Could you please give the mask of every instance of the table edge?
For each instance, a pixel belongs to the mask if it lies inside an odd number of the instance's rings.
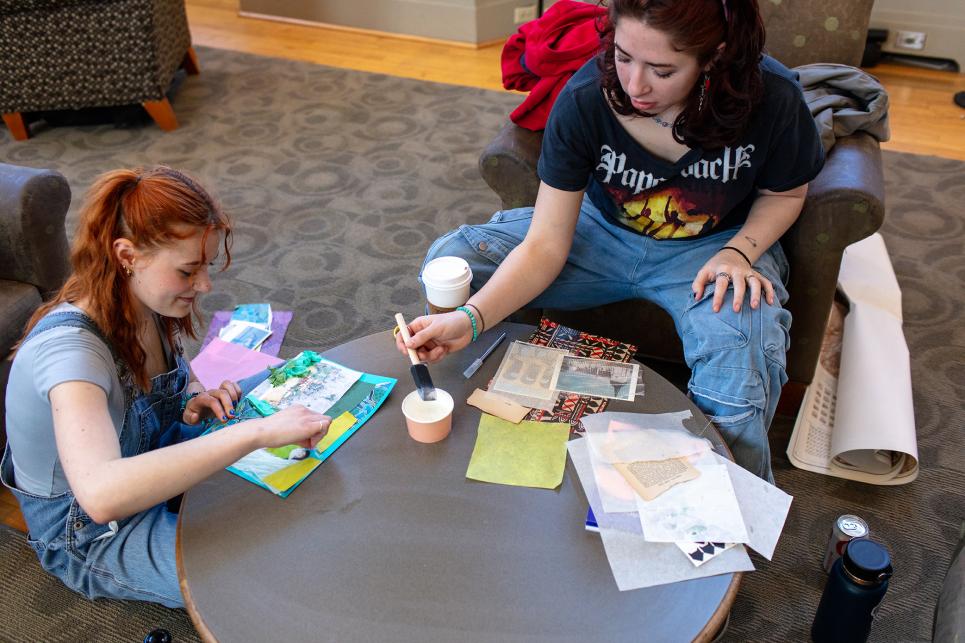
[[[206,643],[217,643],[217,639],[213,634],[195,605],[184,568],[182,546],[182,527],[183,509],[189,494],[185,493],[182,499],[182,506],[176,524],[176,568],[180,587],[186,610],[201,639]],[[720,629],[725,622],[736,599],[744,572],[731,572],[731,580],[726,592],[717,608],[694,639],[692,643],[705,643],[713,641],[714,637],[720,633]],[[733,456],[727,444],[722,440],[723,446],[732,462]],[[357,338],[346,343],[350,342],[391,331],[379,331],[361,338]]]

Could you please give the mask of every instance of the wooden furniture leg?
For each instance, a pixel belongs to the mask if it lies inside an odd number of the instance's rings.
[[[196,75],[200,74],[200,68],[196,52],[194,51],[193,47],[189,47],[180,66],[190,75]]]
[[[146,101],[141,104],[160,128],[165,131],[171,131],[178,128],[178,124],[172,107],[167,98],[157,101]]]
[[[16,112],[10,113],[3,113],[2,118],[14,139],[19,141],[23,141],[29,139],[29,132],[24,121],[21,113]]]

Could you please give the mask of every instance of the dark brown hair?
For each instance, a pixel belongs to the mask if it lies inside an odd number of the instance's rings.
[[[623,19],[639,20],[668,35],[676,50],[694,55],[701,68],[711,64],[708,76],[710,80],[702,109],[698,109],[701,89],[706,79],[702,73],[687,99],[685,106],[674,122],[673,137],[680,143],[712,150],[736,143],[745,132],[753,111],[763,96],[763,82],[760,66],[765,34],[757,0],[608,0],[608,15],[598,22],[602,47],[597,61],[603,73],[602,84],[604,93],[616,112],[622,115],[648,116],[633,107],[618,78],[615,60],[614,33],[616,24]],[[718,56],[717,48],[721,42],[725,43],[724,51]]]
[[[131,291],[124,270],[113,250],[113,242],[119,238],[126,238],[139,248],[158,248],[189,237],[202,229],[202,262],[206,261],[204,250],[209,233],[215,231],[224,232],[225,268],[230,262],[231,227],[228,219],[211,196],[194,179],[179,171],[163,166],[144,169],[110,171],[98,177],[87,194],[71,251],[72,272],[56,296],[37,310],[28,322],[26,335],[44,315],[63,302],[87,301],[87,312],[102,331],[116,354],[130,369],[138,386],[146,391],[150,385],[146,365],[146,354],[137,337],[137,303]],[[194,322],[198,315],[196,299],[191,312],[183,318],[162,317],[162,327],[170,343],[176,330],[195,339]]]

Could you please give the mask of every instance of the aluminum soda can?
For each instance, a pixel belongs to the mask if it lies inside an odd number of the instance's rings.
[[[843,554],[846,544],[853,539],[869,536],[869,529],[867,523],[859,517],[847,514],[838,517],[834,522],[830,534],[823,566],[826,573],[830,573],[832,565]]]

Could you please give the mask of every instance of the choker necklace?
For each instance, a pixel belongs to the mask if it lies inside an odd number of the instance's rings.
[[[673,123],[669,122],[662,119],[657,115],[650,116],[650,118],[659,125],[664,128],[672,127]]]

